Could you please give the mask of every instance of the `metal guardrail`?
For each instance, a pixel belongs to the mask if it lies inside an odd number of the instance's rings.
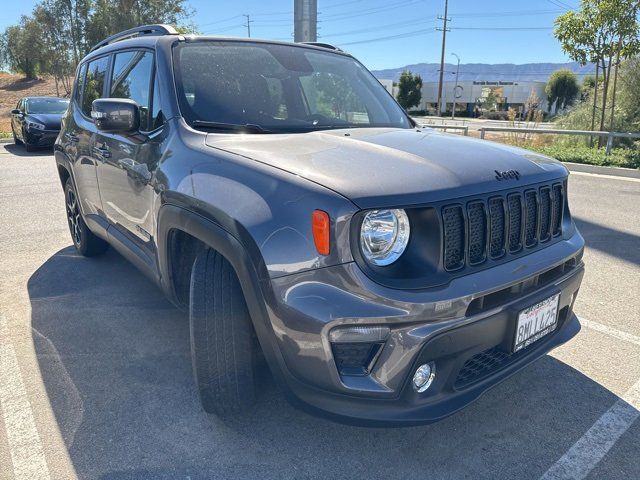
[[[607,137],[606,151],[606,155],[610,154],[613,144],[614,137],[615,138],[640,139],[640,133],[624,132],[591,131],[579,130],[542,129],[532,128],[505,127],[483,127],[479,129],[481,139],[485,139],[485,132],[507,132],[524,133],[545,134],[568,135],[572,135],[594,137],[594,136],[603,137]]]
[[[445,130],[443,131],[452,130],[463,130],[463,134],[464,136],[468,136],[469,127],[467,126],[451,125],[446,125],[426,124],[421,125],[424,127]]]

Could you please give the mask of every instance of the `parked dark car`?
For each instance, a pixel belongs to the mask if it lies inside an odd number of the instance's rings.
[[[256,399],[256,360],[263,357],[292,403],[341,421],[372,425],[428,423],[452,414],[501,381],[574,336],[581,327],[572,309],[583,275],[583,240],[572,220],[567,201],[568,171],[561,163],[537,153],[418,127],[381,85],[355,58],[329,45],[181,35],[168,26],[152,25],[126,31],[98,43],[79,65],[72,99],[54,150],[73,242],[80,255],[95,256],[112,246],[158,284],[176,305],[189,311],[191,349],[195,377],[204,409],[222,416],[239,414]]]
[[[41,96],[43,97],[24,97],[18,103],[15,109],[11,111],[11,125],[15,144],[24,144],[27,151],[32,151],[39,147],[52,147],[60,131],[61,120],[69,104],[69,100],[64,98]]]

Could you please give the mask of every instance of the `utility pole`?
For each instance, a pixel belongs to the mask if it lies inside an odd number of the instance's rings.
[[[442,29],[438,28],[437,29],[443,31],[442,40],[442,46],[440,68],[439,75],[438,98],[438,105],[437,109],[438,117],[442,112],[443,81],[445,54],[446,42],[447,24],[449,20],[447,14],[448,16],[448,0],[445,0],[445,8],[444,17],[439,17],[437,18],[443,20],[443,25]]]
[[[452,115],[452,119],[455,119],[456,103],[458,92],[458,83],[459,73],[460,59],[458,55],[454,53],[450,53],[457,58],[457,61],[456,76],[455,83],[453,101]]]
[[[294,42],[317,42],[317,0],[294,0]]]
[[[245,17],[246,17],[246,22],[247,32],[249,39],[251,36],[250,23],[254,22],[251,20],[250,19],[250,15],[246,14],[242,15]]]

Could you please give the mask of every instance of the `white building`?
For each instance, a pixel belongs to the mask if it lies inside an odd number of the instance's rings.
[[[548,112],[547,97],[544,90],[546,82],[538,81],[468,81],[458,81],[457,89],[455,81],[446,81],[443,85],[443,100],[446,105],[446,111],[451,112],[455,94],[456,98],[456,112],[467,111],[471,116],[477,105],[482,111],[490,110],[505,111],[512,107],[515,111],[526,112],[528,99],[534,94],[538,100],[537,108]],[[437,105],[438,82],[423,82],[421,103],[416,109],[435,112]],[[388,80],[380,80],[386,86],[385,82],[392,82]]]

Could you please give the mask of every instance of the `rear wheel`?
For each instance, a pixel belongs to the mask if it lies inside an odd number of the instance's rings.
[[[256,351],[253,328],[239,281],[232,266],[224,257],[214,250],[208,249],[197,256],[192,270],[190,288],[190,330],[192,361],[195,378],[203,408],[209,413],[213,413],[221,417],[229,417],[247,410],[255,401],[255,375]]]
[[[76,249],[81,255],[89,257],[101,254],[108,249],[108,243],[98,237],[89,230],[81,215],[77,194],[70,177],[65,181],[65,204],[69,228],[74,245]]]

